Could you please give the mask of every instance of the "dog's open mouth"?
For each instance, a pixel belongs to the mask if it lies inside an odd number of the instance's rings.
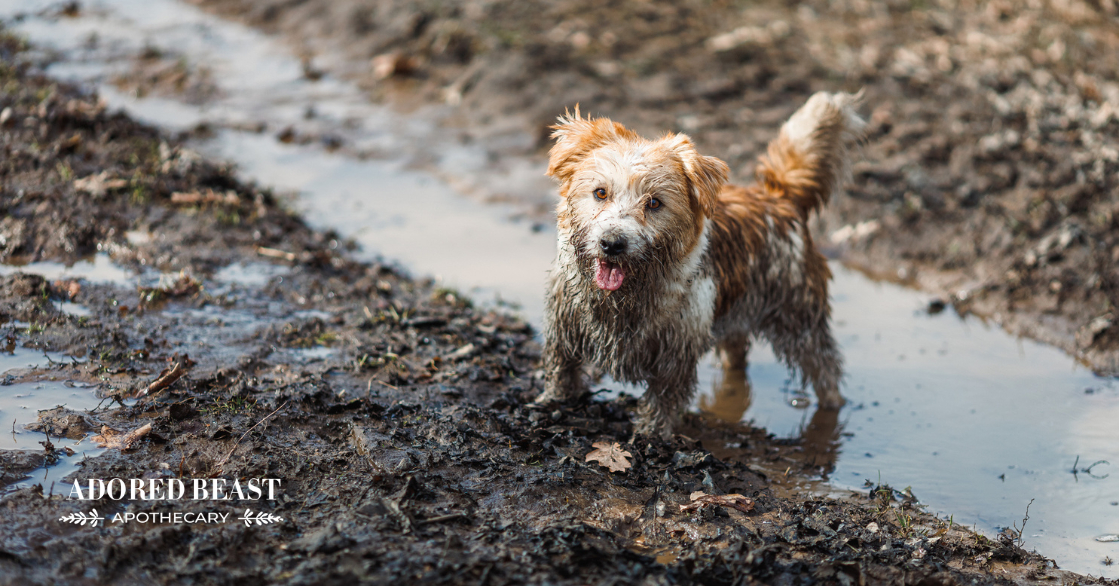
[[[615,291],[620,288],[625,277],[625,270],[619,265],[604,259],[598,259],[595,274],[595,281],[598,287],[607,291]]]

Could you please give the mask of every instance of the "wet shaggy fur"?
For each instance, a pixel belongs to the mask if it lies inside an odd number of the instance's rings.
[[[695,391],[697,362],[713,346],[717,346],[726,369],[744,369],[751,340],[761,336],[770,342],[777,355],[814,387],[821,409],[838,409],[844,403],[839,391],[842,361],[830,329],[829,272],[825,258],[816,250],[807,226],[809,214],[826,204],[843,179],[847,165],[846,147],[864,126],[853,110],[857,96],[819,92],[787,121],[758,164],[757,184],[747,187],[726,185],[728,168],[720,159],[700,155],[685,134],[670,134],[652,142],[607,119],[565,115],[556,126],[548,173],[560,183],[557,256],[547,289],[545,321],[545,389],[538,402],[575,398],[585,392],[584,365],[592,363],[618,380],[647,384],[636,432],[668,436]]]

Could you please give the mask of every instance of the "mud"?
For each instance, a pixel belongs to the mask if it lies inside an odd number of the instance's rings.
[[[18,38],[0,36],[0,112],[6,112],[0,162],[3,262],[72,262],[100,253],[135,277],[105,280],[17,272],[0,275],[0,326],[5,352],[48,351],[69,357],[7,372],[5,386],[61,380],[105,399],[94,409],[58,408],[41,412],[25,431],[46,436],[40,448],[2,451],[5,491],[0,508],[0,583],[335,583],[408,581],[494,583],[1001,583],[1048,579],[1088,584],[1104,581],[1063,573],[1050,562],[1016,547],[1013,534],[992,540],[925,513],[910,493],[878,485],[843,500],[798,494],[795,478],[817,465],[803,459],[804,441],[777,441],[763,431],[691,417],[674,443],[629,442],[634,399],[588,400],[543,412],[528,403],[539,390],[539,353],[530,328],[516,318],[472,307],[468,299],[385,265],[356,262],[347,243],[330,233],[316,232],[282,208],[268,191],[236,181],[228,171],[181,148],[177,140],[101,109],[96,97],[30,72]],[[68,497],[74,478],[279,478],[279,498],[252,504],[284,521],[250,525],[238,521],[243,503],[78,501]],[[230,513],[228,523],[76,525],[59,519],[94,507],[105,517],[122,512]],[[54,484],[34,481],[81,443],[127,434],[133,438],[76,463],[77,471]],[[595,442],[619,442],[631,453],[632,469],[616,474],[584,459]],[[690,514],[680,509],[694,492],[745,495],[755,502],[750,512],[712,506]],[[165,387],[151,384],[175,363],[188,372]],[[79,304],[89,315],[61,310],[66,302]]]
[[[815,90],[864,89],[869,134],[848,195],[831,206],[818,228],[844,263],[934,292],[963,312],[985,316],[1014,333],[1057,345],[1106,376],[1119,374],[1119,324],[1113,310],[1119,298],[1118,190],[1119,39],[1114,2],[1040,1],[1020,5],[1003,2],[810,1],[796,4],[717,2],[424,2],[199,0],[198,5],[284,35],[310,60],[360,81],[374,97],[406,106],[424,100],[455,105],[464,133],[494,157],[541,156],[551,120],[576,103],[593,113],[612,116],[648,135],[674,130],[690,133],[704,151],[727,159],[737,180],[750,180],[754,161],[783,120]],[[536,138],[532,146],[509,140],[513,128]]]

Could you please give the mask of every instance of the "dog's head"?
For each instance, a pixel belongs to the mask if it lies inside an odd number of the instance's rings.
[[[706,221],[712,215],[719,191],[727,179],[728,166],[719,159],[700,155],[688,137],[682,134],[669,134],[657,140],[646,140],[619,124],[604,118],[581,118],[577,107],[575,114],[562,117],[554,129],[555,145],[551,148],[548,174],[560,182],[560,221],[570,227],[577,256],[588,272],[593,270],[596,286],[607,291],[617,291],[627,279],[635,287],[642,286],[642,275],[662,273],[680,265],[700,243]]]

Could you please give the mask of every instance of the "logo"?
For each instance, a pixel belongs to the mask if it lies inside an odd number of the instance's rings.
[[[106,499],[113,501],[162,502],[181,501],[214,502],[275,501],[281,484],[281,479],[257,478],[229,480],[222,478],[184,480],[172,478],[148,479],[114,479],[89,479],[84,483],[75,479],[68,498],[81,501],[99,501]],[[76,512],[61,516],[59,522],[92,527],[119,524],[222,524],[230,522],[233,513],[225,511],[123,511],[102,516],[96,508],[87,512]],[[235,521],[244,523],[246,527],[267,525],[284,522],[284,517],[247,507]]]

